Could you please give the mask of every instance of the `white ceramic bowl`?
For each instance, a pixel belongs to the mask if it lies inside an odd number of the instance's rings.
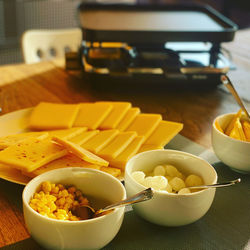
[[[215,123],[216,119],[223,130],[224,130],[229,123],[231,121],[235,114],[231,113],[230,114],[226,114],[219,116],[214,120],[212,128],[212,146],[215,153],[219,159],[233,170],[238,172],[245,173],[250,173],[250,142],[241,141],[230,137],[221,132],[216,128]]]
[[[201,218],[209,209],[213,201],[215,193],[215,188],[211,188],[200,191],[182,195],[170,193],[163,191],[156,191],[152,199],[148,201],[134,205],[133,208],[138,215],[147,220],[153,223],[166,226],[180,226],[192,223]],[[206,161],[196,156],[181,151],[171,150],[154,150],[141,153],[135,156],[128,161],[125,172],[125,186],[128,197],[146,188],[134,180],[130,173],[137,171],[151,172],[155,166],[165,164],[172,164],[181,172],[185,174],[196,174],[202,177],[205,184],[213,184],[217,182],[217,174],[213,167]]]
[[[123,220],[124,214],[124,208],[118,208],[109,214],[92,219],[79,221],[62,221],[48,218],[38,213],[29,206],[29,202],[32,196],[43,181],[49,181],[53,183],[60,183],[70,185],[74,185],[83,192],[86,196],[100,197],[107,200],[111,203],[119,201],[126,198],[126,192],[124,187],[121,182],[112,176],[103,172],[97,170],[80,168],[64,168],[47,172],[31,180],[24,189],[23,194],[23,207],[25,222],[28,229],[31,235],[38,243],[46,248],[53,249],[100,249],[106,245],[115,237],[119,230]]]

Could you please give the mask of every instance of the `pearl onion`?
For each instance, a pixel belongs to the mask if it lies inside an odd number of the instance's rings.
[[[161,165],[159,165],[155,167],[153,171],[153,175],[156,176],[164,176],[165,174],[165,168]]]
[[[145,173],[142,171],[136,171],[131,174],[135,181],[136,181],[141,184],[144,182],[145,177]]]

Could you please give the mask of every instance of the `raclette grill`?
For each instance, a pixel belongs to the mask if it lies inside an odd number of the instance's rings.
[[[201,5],[145,5],[103,4],[83,3],[79,5],[79,14],[81,26],[83,34],[83,39],[80,54],[81,61],[84,74],[91,76],[114,78],[120,77],[124,79],[130,79],[143,77],[148,79],[152,76],[169,83],[177,81],[189,80],[189,81],[219,80],[219,76],[228,72],[233,67],[227,55],[221,48],[221,42],[229,42],[233,40],[237,27],[234,23],[210,7]]]

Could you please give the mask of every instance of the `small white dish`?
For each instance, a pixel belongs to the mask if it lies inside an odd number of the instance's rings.
[[[224,114],[217,117],[214,119],[212,127],[212,138],[211,136],[213,150],[219,159],[233,170],[237,172],[250,174],[250,142],[243,141],[235,139],[230,137],[218,130],[215,124],[217,121],[222,129],[224,130],[236,114],[230,113],[228,114]]]
[[[42,246],[49,249],[100,249],[106,245],[115,237],[119,230],[124,217],[124,207],[118,208],[108,214],[92,219],[77,221],[64,221],[48,218],[38,213],[30,207],[29,202],[35,192],[42,182],[49,181],[52,183],[59,183],[67,185],[73,185],[82,191],[84,195],[99,198],[110,201],[110,204],[114,203],[126,198],[126,192],[124,187],[121,182],[114,177],[106,173],[97,170],[84,168],[75,168],[65,168],[53,170],[36,177],[29,182],[24,189],[23,194],[23,211],[26,225],[32,237]]]
[[[183,195],[178,194],[168,193],[165,191],[154,191],[154,195],[152,199],[139,204],[133,205],[134,211],[143,218],[153,223],[165,226],[183,226],[194,222],[204,216],[210,207],[213,201],[216,188],[211,188]],[[217,174],[213,167],[206,161],[196,156],[181,151],[171,150],[151,150],[138,154],[129,160],[126,166],[125,173],[125,186],[128,197],[146,188],[144,186],[134,180],[131,174],[135,171],[152,172],[153,168],[158,165],[169,164],[173,165],[181,172],[185,174],[196,174],[202,177],[204,181],[204,184],[215,184],[217,181]]]

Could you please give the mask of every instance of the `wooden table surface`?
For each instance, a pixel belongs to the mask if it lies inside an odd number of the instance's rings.
[[[210,132],[213,119],[219,114],[238,111],[239,108],[230,94],[223,90],[222,86],[210,88],[178,88],[160,87],[153,85],[145,87],[141,84],[130,84],[121,86],[117,84],[107,87],[100,81],[99,86],[90,84],[84,81],[80,73],[68,72],[56,62],[44,62],[30,65],[21,64],[19,65],[9,65],[0,67],[0,107],[3,109],[1,115],[17,110],[35,106],[41,101],[68,103],[89,102],[102,100],[119,101],[129,101],[135,106],[140,107],[142,112],[151,113],[160,113],[165,120],[180,122],[184,123],[184,128],[181,132],[182,135],[207,148],[211,147]],[[21,195],[23,187],[19,185],[8,182],[4,180],[0,180],[0,247],[11,244],[30,237],[25,227],[24,222],[21,205]],[[237,35],[235,41],[225,46],[232,51],[234,60],[237,65],[237,70],[230,74],[235,81],[237,90],[242,91],[250,97],[250,61],[249,51],[250,31],[246,30]],[[250,111],[250,101],[245,101],[246,106]],[[237,76],[240,76],[241,82],[236,84]]]

